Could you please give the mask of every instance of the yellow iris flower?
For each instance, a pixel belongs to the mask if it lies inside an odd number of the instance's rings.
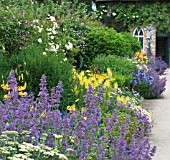
[[[71,111],[75,111],[76,110],[75,105],[74,103],[72,106],[67,106],[67,110]]]

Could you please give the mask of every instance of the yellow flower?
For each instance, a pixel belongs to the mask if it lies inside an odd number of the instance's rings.
[[[106,93],[109,97],[111,94],[110,89],[107,89],[107,93]]]
[[[21,91],[17,93],[21,96],[26,96],[27,94],[27,92],[23,92]]]
[[[27,85],[25,81],[24,86],[19,86],[17,87],[18,91],[20,91],[25,90]]]
[[[3,83],[1,86],[4,90],[9,91],[10,89],[11,88],[7,88],[9,87]]]
[[[102,84],[105,78],[103,74],[102,75],[98,75],[97,80],[99,85]]]
[[[74,103],[72,106],[67,106],[67,110],[71,111],[75,111],[76,110],[75,105]]]
[[[112,73],[110,68],[107,68],[108,77],[111,78],[112,78]]]
[[[81,71],[80,74],[77,74],[78,79],[81,80],[82,80],[84,75],[84,71]]]
[[[21,78],[23,81],[24,77],[23,79],[23,74],[21,74]]]
[[[76,99],[75,102],[78,102],[79,100],[80,99]]]
[[[79,92],[77,85],[75,85],[73,89],[75,92],[77,96]]]
[[[138,50],[135,54],[136,58],[140,53]]]
[[[83,86],[83,79],[80,80],[80,85]]]
[[[88,89],[89,85],[89,81],[85,76],[84,79],[85,88]]]
[[[130,98],[128,95],[126,98],[127,101],[131,99]]]
[[[6,99],[10,97],[8,95],[4,95],[5,100]]]
[[[105,88],[109,88],[110,86],[110,80],[107,79],[104,83],[103,86]]]
[[[86,110],[83,106],[81,112],[84,113],[86,112]]]
[[[42,117],[45,117],[46,113],[46,110],[44,110],[41,114]]]
[[[117,97],[117,101],[121,101],[121,98],[119,94]]]
[[[92,85],[92,86],[94,89],[98,87],[98,82],[95,80],[94,80],[91,85]]]
[[[92,72],[90,70],[86,70],[87,74],[88,73]]]
[[[70,140],[73,144],[74,142],[75,137],[74,136],[70,136]]]
[[[31,106],[30,109],[30,111],[32,111],[34,107],[35,106]]]
[[[87,117],[84,117],[85,122],[87,119]]]
[[[72,68],[72,72],[75,73],[76,73],[76,69],[74,68]]]
[[[123,95],[122,96],[118,95],[117,97],[117,101],[122,102],[126,105],[127,103],[127,101]]]
[[[114,88],[117,89],[118,87],[118,83],[116,81],[114,84]]]
[[[9,12],[6,10],[2,10],[2,12]]]
[[[18,79],[20,81],[21,76],[19,74]]]

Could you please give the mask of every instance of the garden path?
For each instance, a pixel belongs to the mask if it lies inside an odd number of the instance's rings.
[[[149,110],[152,114],[153,124],[152,133],[150,139],[151,137],[151,142],[152,144],[157,146],[157,151],[154,157],[153,156],[153,160],[170,160],[170,68],[168,68],[167,72],[164,76],[168,77],[167,78],[166,92],[163,94],[163,98],[159,99],[149,100],[145,100],[145,108]]]

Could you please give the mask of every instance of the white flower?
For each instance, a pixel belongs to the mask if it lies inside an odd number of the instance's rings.
[[[57,154],[59,157],[59,159],[68,160],[68,158],[63,154]]]
[[[135,16],[132,17],[135,18]]]
[[[42,43],[42,39],[40,37],[38,40],[39,43]]]
[[[37,26],[39,34],[40,33],[41,33],[43,29],[42,27]]]
[[[54,134],[52,135],[57,139],[64,137],[61,135]]]
[[[19,27],[21,24],[20,20],[18,23]]]
[[[39,28],[39,31],[37,32],[41,33],[43,29],[44,28]]]
[[[53,43],[49,43],[50,47],[49,51],[56,52],[57,52],[58,48],[59,50],[59,45],[58,44],[56,45]]]
[[[46,52],[43,52],[43,55],[46,55]]]
[[[63,61],[67,61],[67,58],[64,58]]]
[[[55,17],[51,16],[48,18],[52,21],[55,21],[56,20]]]
[[[92,1],[92,10],[95,11],[97,10],[96,4]]]
[[[51,45],[50,51],[52,51],[56,52],[57,50],[54,45]]]
[[[68,30],[63,28],[63,31],[67,31]]]
[[[54,39],[54,36],[51,36],[51,39]]]
[[[52,31],[52,28],[48,28],[45,30],[49,31]]]
[[[38,19],[34,19],[33,22],[34,23],[38,23],[40,21]]]
[[[111,14],[114,16],[118,15],[114,12],[114,13]]]
[[[56,47],[57,51],[59,49],[59,45],[57,43]]]
[[[54,35],[58,33],[53,29],[52,32]]]
[[[53,29],[58,28],[59,28],[58,24],[56,23],[58,22],[53,22]]]
[[[73,44],[71,42],[67,42],[69,43],[64,46],[69,50],[73,48]]]
[[[126,14],[123,15],[126,16]]]

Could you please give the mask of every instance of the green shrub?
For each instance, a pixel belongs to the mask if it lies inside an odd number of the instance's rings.
[[[24,74],[24,81],[28,82],[27,83],[27,86],[26,91],[30,93],[31,92],[35,92],[36,96],[39,91],[39,79],[41,78],[42,74],[45,74],[47,78],[48,84],[48,89],[51,89],[52,87],[57,85],[58,81],[62,81],[63,82],[64,92],[63,99],[68,99],[68,98],[71,94],[71,87],[70,83],[71,77],[71,73],[72,65],[69,61],[65,59],[65,56],[60,54],[56,56],[55,54],[51,54],[43,55],[43,50],[41,46],[35,45],[31,45],[33,46],[27,47],[28,48],[22,50],[17,56],[13,55],[9,58],[4,56],[0,61],[0,72],[1,76],[3,73],[4,77],[5,80],[11,69],[17,70]],[[3,95],[3,91],[1,94],[1,99]],[[2,78],[1,80],[1,85],[2,83]],[[26,73],[27,71],[28,75]]]
[[[116,81],[118,81],[119,85],[122,87],[126,86],[130,87],[131,83],[129,82],[133,79],[132,72],[134,72],[136,70],[136,66],[131,60],[124,57],[122,57],[114,55],[110,55],[106,56],[102,56],[98,57],[93,60],[92,65],[91,67],[94,68],[101,73],[105,73],[108,67],[109,68],[110,68],[114,76],[115,78],[116,76]]]
[[[22,2],[20,5],[15,5],[19,3],[20,2],[16,2],[16,4],[12,2],[9,3],[5,2],[8,4],[0,4],[1,6],[0,11],[0,48],[3,47],[4,53],[8,54],[6,55],[17,54],[23,48],[29,45],[29,38],[30,38],[32,33],[33,33],[35,21],[34,23],[33,19],[34,21],[34,17],[31,10],[33,9],[33,6],[31,5],[25,4],[25,7],[22,6]]]
[[[132,36],[131,33],[126,32],[122,32],[124,33],[121,33],[124,39],[130,44],[131,48],[131,53],[130,57],[134,57],[133,56],[137,51],[141,50],[141,45],[139,41],[138,42],[137,38]]]
[[[74,60],[74,66],[79,69],[81,69],[87,59],[84,59],[85,38],[85,34],[90,31],[94,27],[101,27],[103,26],[101,22],[97,21],[97,17],[96,13],[88,11],[88,6],[83,3],[76,4],[69,2],[55,3],[52,1],[47,1],[44,3],[37,3],[35,0],[33,4],[29,1],[23,0],[21,1],[12,2],[10,1],[6,1],[0,2],[0,10],[3,10],[0,13],[0,33],[2,32],[4,34],[0,34],[0,54],[5,54],[9,55],[13,54],[17,54],[24,48],[28,46],[36,43],[40,38],[42,41],[42,46],[44,46],[44,49],[49,49],[51,44],[58,46],[57,52],[61,53],[66,54],[67,58]],[[67,47],[70,43],[71,45],[70,49],[67,49]],[[56,20],[57,24],[54,28],[54,22]]]
[[[139,44],[136,39],[133,39],[133,38],[130,34],[126,33],[127,34],[119,33],[118,33],[112,28],[103,27],[103,28],[96,27],[86,34],[85,46],[84,53],[84,59],[86,67],[88,66],[93,59],[99,55],[117,55],[123,57],[131,57],[135,51],[139,50],[140,48]]]

